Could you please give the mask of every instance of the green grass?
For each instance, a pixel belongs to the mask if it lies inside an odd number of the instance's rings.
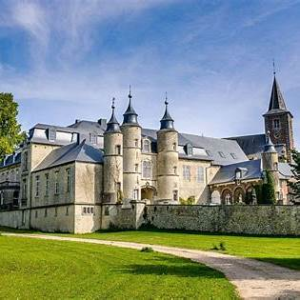
[[[192,233],[185,233],[141,230],[139,231],[105,232],[96,233],[81,235],[73,235],[79,237],[101,239],[105,240],[124,241],[172,246],[192,249],[209,250],[213,249],[214,245],[219,247],[220,243],[224,241],[225,253],[256,259],[269,262],[293,269],[300,270],[300,238],[270,237],[255,237],[243,236],[221,235],[215,235]]]
[[[0,236],[0,299],[138,299],[238,299],[234,288],[220,272],[211,269],[203,265],[183,259],[154,252],[150,253],[114,247],[70,242],[50,241]]]

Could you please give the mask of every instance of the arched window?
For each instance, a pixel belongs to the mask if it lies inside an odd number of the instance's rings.
[[[144,140],[143,141],[143,152],[145,152],[149,153],[151,149],[150,148],[150,141],[146,139]]]
[[[151,178],[152,176],[152,165],[151,161],[146,160],[144,161],[143,162],[143,169],[142,167],[143,171],[142,174],[143,178]]]

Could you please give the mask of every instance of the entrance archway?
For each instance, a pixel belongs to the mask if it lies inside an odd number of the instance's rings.
[[[152,186],[145,186],[141,188],[141,199],[144,200],[150,200],[152,202],[154,199],[156,195],[156,189]]]

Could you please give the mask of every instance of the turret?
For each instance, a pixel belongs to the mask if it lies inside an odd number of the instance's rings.
[[[270,133],[268,132],[266,136],[266,143],[264,147],[264,150],[262,154],[263,171],[268,172],[272,177],[274,182],[274,186],[276,195],[276,200],[279,200],[280,190],[279,177],[278,164],[279,160],[278,158],[278,154],[272,142],[270,137]]]
[[[141,194],[140,186],[141,172],[141,128],[137,120],[137,114],[134,109],[132,105],[132,100],[131,89],[128,96],[129,100],[128,108],[124,114],[124,119],[121,128],[123,135],[123,190],[125,199],[131,199],[140,200]]]
[[[113,97],[112,106],[112,114],[107,126],[106,130],[104,134],[104,197],[103,202],[116,203],[122,200],[123,169],[123,135],[120,129],[120,127],[114,113],[115,107],[114,103],[115,99]]]
[[[168,101],[166,97],[165,106],[166,106],[164,115],[160,122],[161,124],[160,130],[157,133],[157,149],[158,153],[157,158],[157,165],[158,187],[158,199],[162,200],[166,200],[179,201],[179,191],[178,160],[178,132],[174,128],[174,121],[170,115],[168,109]]]

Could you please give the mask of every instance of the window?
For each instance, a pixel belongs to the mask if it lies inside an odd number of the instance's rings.
[[[117,155],[121,155],[121,147],[122,146],[118,145],[116,147],[116,153]]]
[[[66,207],[66,216],[70,215],[69,214],[69,207]]]
[[[97,136],[95,134],[91,133],[89,135],[89,139],[90,143],[95,144],[96,144],[97,140]]]
[[[48,131],[48,139],[51,141],[55,141],[56,139],[56,130],[52,128],[49,128]]]
[[[199,183],[203,183],[204,181],[204,168],[201,166],[197,168],[197,182]]]
[[[40,176],[36,176],[35,179],[35,189],[36,187],[35,192],[35,197],[39,197],[40,191]]]
[[[97,139],[97,143],[100,149],[101,148],[102,149],[104,145],[104,140],[103,136],[99,136],[98,134]]]
[[[151,178],[152,176],[152,165],[151,161],[143,161],[143,178]]]
[[[175,166],[174,165],[173,170],[175,175],[177,175],[177,167]]]
[[[174,201],[178,201],[178,190],[174,190],[173,193],[173,199]]]
[[[54,176],[54,194],[57,195],[59,194],[59,183],[58,179],[59,181],[58,175],[59,177],[59,171],[55,171]]]
[[[23,170],[26,171],[28,170],[28,152],[24,152],[23,155]]]
[[[150,151],[150,141],[148,140],[144,140],[143,143],[143,152],[145,152],[149,153]]]
[[[135,164],[135,172],[138,172],[138,164]]]
[[[191,171],[190,166],[188,166],[184,165],[183,168],[183,176],[184,180],[190,181],[191,177]]]
[[[220,157],[225,158],[226,158],[225,154],[221,151],[217,152],[219,153]]]
[[[58,215],[58,210],[56,206],[55,208],[55,217],[59,216]]]
[[[38,211],[36,209],[35,214],[35,218],[38,218]]]
[[[47,174],[49,173],[45,174],[45,196],[48,197],[49,195],[49,174]]]
[[[177,151],[177,144],[175,143],[173,143],[173,150],[176,151]]]
[[[139,145],[138,144],[138,139],[135,139],[134,144],[137,149]]]
[[[139,190],[137,189],[135,189],[133,195],[134,200],[138,200],[139,198]]]
[[[23,179],[22,184],[22,197],[23,199],[27,199],[27,180],[25,179]]]
[[[280,120],[278,119],[274,119],[273,124],[274,129],[276,129],[276,130],[280,129]]]
[[[236,180],[240,180],[242,178],[242,174],[241,170],[236,170],[235,174],[235,178]]]
[[[47,209],[45,209],[44,217],[47,217]]]
[[[189,142],[188,145],[187,143],[185,147],[186,149],[186,154],[190,156],[193,155],[193,147]]]
[[[230,155],[231,155],[233,159],[237,159],[237,157],[235,153],[230,153]]]
[[[277,171],[278,171],[278,163],[276,163],[278,162],[274,163],[274,170]]]
[[[71,175],[70,168],[67,168],[66,171],[67,182],[66,191],[69,192],[70,192],[71,188]]]
[[[82,210],[82,215],[94,215],[94,208],[92,207],[83,207]]]

